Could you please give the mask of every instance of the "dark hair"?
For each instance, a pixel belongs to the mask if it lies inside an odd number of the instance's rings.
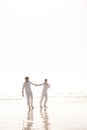
[[[43,80],[46,81],[47,81],[47,79]]]
[[[25,77],[25,80],[28,80],[29,78],[30,77]]]

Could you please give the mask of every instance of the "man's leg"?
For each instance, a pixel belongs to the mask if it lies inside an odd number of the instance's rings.
[[[26,95],[27,99],[27,105],[30,110],[30,98],[29,94]]]
[[[33,103],[33,95],[31,93],[31,106],[34,110]]]

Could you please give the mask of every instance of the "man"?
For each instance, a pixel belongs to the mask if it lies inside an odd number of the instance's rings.
[[[25,90],[27,101],[27,103],[29,110],[34,109],[33,104],[33,96],[31,88],[31,84],[32,85],[38,86],[37,85],[29,81],[29,77],[25,77],[25,81],[23,85],[22,91],[22,95],[24,98],[24,88]]]

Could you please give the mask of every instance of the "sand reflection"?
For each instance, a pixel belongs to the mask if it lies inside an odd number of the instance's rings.
[[[27,114],[27,119],[28,120],[24,121],[23,125],[23,129],[21,130],[32,130],[33,120],[33,110],[29,111],[28,109]]]
[[[43,123],[44,126],[43,127],[44,130],[49,130],[49,121],[48,123],[49,119],[48,116],[47,109],[40,109],[40,113],[41,117],[43,120],[42,119]]]

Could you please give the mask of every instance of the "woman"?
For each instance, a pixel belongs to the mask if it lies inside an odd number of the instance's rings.
[[[47,90],[50,86],[51,85],[46,82],[49,80],[45,79],[44,82],[45,83],[39,84],[38,85],[38,86],[42,86],[43,84],[42,96],[41,95],[40,105],[41,109],[42,107],[42,103],[44,98],[45,98],[44,103],[44,107],[48,107],[46,106],[48,97]]]

